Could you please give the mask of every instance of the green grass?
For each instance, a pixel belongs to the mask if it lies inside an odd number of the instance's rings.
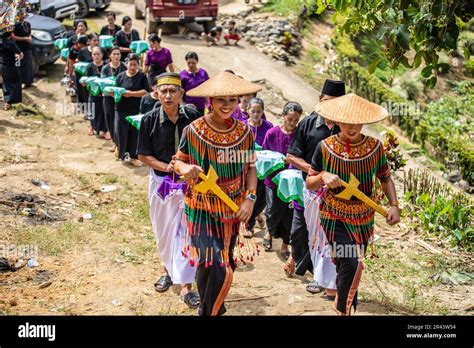
[[[25,225],[15,227],[15,231],[13,235],[17,243],[37,246],[39,253],[44,255],[57,256],[66,251],[71,249],[84,242],[86,238],[86,231],[82,229],[80,224],[75,222],[68,222],[60,226],[51,226],[49,225],[32,227]]]
[[[286,17],[292,15],[297,16],[301,9],[303,4],[306,4],[309,9],[314,2],[314,0],[273,0],[266,3],[262,11],[270,11],[274,13],[279,16]]]
[[[118,176],[115,174],[108,174],[104,176],[101,181],[102,181],[103,184],[113,184],[118,182]]]
[[[365,300],[366,299],[382,302],[390,308],[396,313],[415,314],[447,314],[450,310],[442,305],[436,296],[427,297],[423,290],[435,287],[438,284],[431,278],[436,274],[441,272],[446,269],[460,266],[459,263],[454,263],[446,258],[435,255],[421,253],[414,250],[400,249],[400,243],[396,243],[392,241],[385,242],[387,243],[377,245],[377,250],[378,258],[366,258],[364,262],[368,283],[375,286],[380,286],[384,293],[382,294],[380,290],[361,293]],[[391,290],[386,289],[389,285]]]
[[[320,63],[323,61],[324,57],[323,53],[317,47],[311,44],[307,51],[307,53],[309,60],[315,64]]]

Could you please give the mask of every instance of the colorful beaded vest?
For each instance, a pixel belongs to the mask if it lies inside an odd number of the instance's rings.
[[[207,173],[211,164],[219,177],[217,184],[238,206],[243,202],[246,188],[246,180],[250,165],[254,165],[256,160],[254,138],[250,128],[241,121],[233,120],[232,126],[226,130],[217,130],[207,123],[203,116],[190,124],[185,130],[183,136],[186,140],[186,145],[177,152],[177,159],[182,161],[200,166]],[[229,241],[234,234],[238,234],[240,224],[234,212],[216,196],[212,193],[203,194],[192,190],[193,182],[185,195],[185,212],[188,220],[189,236],[200,235],[200,238],[210,237],[224,240],[224,249],[219,251],[220,263],[228,265],[228,257]],[[192,246],[189,258],[212,264],[213,260],[209,259],[216,250],[201,250]],[[206,236],[202,236],[203,232],[202,224],[206,225]],[[238,255],[243,258],[242,252],[239,248]],[[237,242],[239,247],[243,247],[242,242]],[[206,257],[199,255],[197,253],[205,253]]]
[[[360,182],[358,189],[375,201],[374,186],[375,177],[384,180],[390,176],[390,168],[381,142],[377,139],[365,135],[360,142],[352,144],[343,142],[337,134],[321,141],[322,159],[322,167],[324,171],[338,175],[343,181],[348,182],[351,172]],[[374,210],[356,198],[349,200],[341,199],[335,196],[344,189],[340,188],[336,190],[327,190],[321,203],[321,224],[326,233],[328,240],[333,241],[337,220],[341,221],[352,239],[358,244],[366,243],[373,234],[374,224]]]

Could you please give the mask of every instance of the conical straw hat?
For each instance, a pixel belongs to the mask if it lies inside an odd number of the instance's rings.
[[[262,87],[256,84],[251,83],[235,75],[223,71],[208,80],[197,87],[186,92],[186,96],[198,97],[239,96],[256,93],[262,89]]]
[[[316,105],[315,111],[324,118],[336,122],[351,124],[369,124],[378,122],[384,119],[388,116],[388,111],[384,108],[352,93],[343,96],[328,100],[324,100]]]

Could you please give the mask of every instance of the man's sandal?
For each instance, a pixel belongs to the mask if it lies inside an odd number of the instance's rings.
[[[162,293],[166,292],[171,286],[173,284],[170,276],[166,275],[162,276],[161,276],[157,282],[154,285],[156,291]]]
[[[317,284],[315,281],[311,281],[306,287],[306,291],[310,292],[312,294],[316,294],[321,292],[324,291],[324,288],[318,285]]]
[[[185,303],[189,308],[194,309],[198,308],[200,304],[200,298],[198,294],[191,292],[181,296],[181,301]]]

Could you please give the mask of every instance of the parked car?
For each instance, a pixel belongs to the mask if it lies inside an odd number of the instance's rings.
[[[110,6],[111,0],[78,0],[79,8],[77,12],[75,17],[78,18],[84,18],[88,16],[90,9],[94,9],[97,11],[104,11]]]
[[[79,5],[79,1],[75,0],[29,0],[28,3],[30,9],[29,12],[39,15],[41,15],[56,19],[61,20],[65,18],[69,18],[77,13],[80,9]]]
[[[148,33],[156,32],[158,27],[166,22],[170,22],[187,23],[196,22],[203,25],[207,33],[215,24],[218,12],[218,0],[134,0],[135,6],[135,19],[141,19],[145,18],[146,26]]]
[[[64,37],[66,34],[66,29],[59,21],[48,17],[32,14],[28,14],[27,21],[30,22],[32,30],[32,57],[33,72],[37,73],[40,66],[53,63],[59,58],[60,52],[54,48],[54,43],[56,39]]]
[[[97,11],[102,11],[109,7],[111,0],[29,0],[28,2],[31,8],[33,8],[34,13],[42,15],[61,20],[65,18],[84,18],[88,16],[90,9],[94,9]]]

